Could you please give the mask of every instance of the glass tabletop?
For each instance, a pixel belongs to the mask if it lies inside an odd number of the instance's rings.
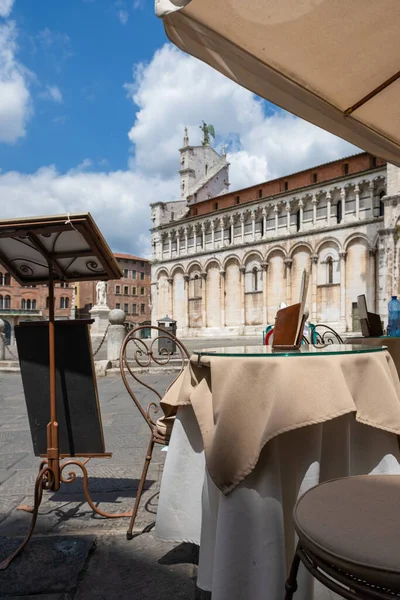
[[[344,344],[329,344],[322,346],[316,346],[304,344],[298,349],[275,349],[267,345],[250,345],[213,348],[193,350],[194,354],[198,356],[228,356],[233,357],[248,356],[252,357],[269,356],[303,356],[353,354],[358,354],[374,352],[381,352],[387,349],[386,346],[372,346]]]

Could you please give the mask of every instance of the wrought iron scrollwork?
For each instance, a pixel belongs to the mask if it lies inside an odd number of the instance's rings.
[[[343,340],[339,334],[335,330],[328,326],[324,324],[318,324],[310,327],[310,333],[311,343],[316,346],[325,346],[333,344],[344,344]]]

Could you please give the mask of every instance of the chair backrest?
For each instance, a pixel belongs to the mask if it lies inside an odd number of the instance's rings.
[[[136,406],[151,429],[155,426],[156,416],[160,410],[159,403],[163,396],[183,371],[190,358],[190,354],[182,342],[175,336],[162,328],[147,325],[137,327],[129,332],[122,343],[120,354],[120,372],[126,388]],[[176,359],[175,364],[180,368],[173,380],[162,394],[143,380],[143,374],[142,370],[151,367],[152,363],[156,366],[165,366],[171,363],[172,359]],[[133,382],[137,382],[152,392],[156,398],[144,409],[132,388]],[[155,337],[143,339],[143,334],[153,333]]]
[[[321,345],[334,344],[344,344],[343,340],[339,334],[335,330],[328,326],[323,324],[310,325],[310,340],[311,344],[319,346]]]

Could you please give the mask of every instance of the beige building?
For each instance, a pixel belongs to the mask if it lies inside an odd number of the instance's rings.
[[[310,283],[307,301],[311,322],[323,322],[342,332],[359,330],[357,310],[357,295],[366,294],[369,310],[379,312],[387,322],[387,305],[391,295],[399,292],[398,260],[399,250],[396,229],[399,212],[400,179],[396,168],[366,153],[353,156],[231,193],[221,189],[211,198],[199,200],[199,191],[177,202],[152,204],[152,236],[153,252],[152,275],[152,323],[167,315],[177,320],[178,335],[182,337],[239,335],[255,335],[273,322],[280,302],[291,303],[298,301],[303,268],[310,269]],[[181,155],[189,145],[186,135]],[[202,173],[202,185],[206,181],[205,164]],[[228,182],[227,163],[224,178]]]

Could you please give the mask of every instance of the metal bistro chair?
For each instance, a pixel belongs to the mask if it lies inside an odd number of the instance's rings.
[[[348,600],[392,600],[400,597],[399,525],[400,483],[400,475],[364,475],[341,478],[323,483],[309,490],[297,501],[293,515],[294,525],[299,541],[286,584],[285,600],[291,600],[297,589],[297,573],[301,561],[309,572],[327,588]]]
[[[168,446],[172,430],[173,417],[167,422],[162,422],[155,417],[160,411],[159,403],[163,396],[155,389],[139,377],[139,373],[135,372],[134,367],[149,367],[152,362],[159,366],[166,366],[173,358],[174,346],[181,363],[179,372],[165,391],[169,389],[182,372],[189,360],[190,356],[185,346],[172,334],[158,327],[145,325],[147,326],[138,327],[129,332],[122,345],[120,353],[120,371],[127,390],[150,429],[150,440],[146,455],[142,473],[127,533],[127,539],[133,539],[132,532],[137,514],[155,444]],[[155,401],[150,402],[146,409],[142,405],[130,384],[129,375],[134,379],[132,383],[137,382],[155,394]],[[145,340],[140,337],[144,329],[151,332],[156,332],[156,338]],[[128,357],[128,350],[133,350],[133,355]]]
[[[310,325],[310,343],[317,346],[321,345],[336,344],[344,344],[343,340],[339,334],[335,330],[328,326],[324,324],[320,323],[315,325]]]

